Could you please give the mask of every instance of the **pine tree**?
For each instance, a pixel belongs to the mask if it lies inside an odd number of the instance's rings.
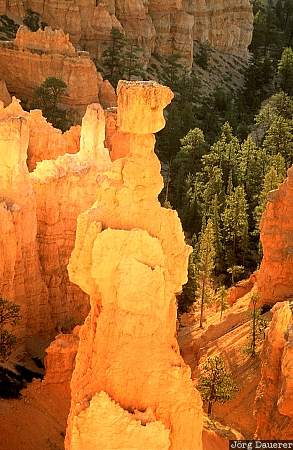
[[[16,338],[13,333],[10,332],[11,327],[16,325],[20,319],[20,306],[12,302],[2,298],[0,298],[0,360],[5,360],[9,357],[16,342]]]
[[[248,246],[248,222],[247,209],[248,207],[245,192],[243,186],[237,186],[231,195],[227,196],[224,211],[222,215],[223,225],[223,235],[226,245],[226,256],[229,267],[237,264],[240,260],[243,266]]]
[[[182,293],[177,297],[177,301],[179,313],[183,313],[188,311],[195,301],[195,298],[197,286],[197,242],[194,236],[193,243],[193,250],[189,257],[188,272],[188,282],[183,287]]]
[[[263,144],[264,149],[268,155],[274,155],[281,154],[284,158],[286,162],[286,167],[288,168],[292,165],[293,161],[293,120],[285,119],[279,116],[271,125],[269,129],[266,134]]]
[[[216,301],[218,306],[220,310],[220,320],[222,320],[222,316],[224,311],[228,308],[227,297],[227,291],[225,287],[226,286],[221,286],[217,289],[216,294]]]
[[[261,310],[257,307],[258,297],[257,293],[252,296],[252,304],[251,325],[250,334],[248,338],[248,342],[246,347],[243,348],[244,352],[254,358],[256,356],[257,346],[264,340],[265,336],[265,330],[267,326],[267,321],[261,315]]]
[[[208,404],[208,415],[211,416],[213,404],[217,402],[224,403],[232,399],[238,389],[237,388],[230,372],[226,370],[224,360],[219,355],[214,357],[209,357],[202,366],[197,387],[200,392],[202,397]]]
[[[284,49],[281,59],[278,66],[278,74],[280,86],[284,92],[291,96],[293,95],[293,51],[291,47],[289,47]]]
[[[125,69],[125,53],[127,44],[127,40],[123,33],[117,28],[113,27],[111,31],[111,42],[108,48],[104,51],[102,59],[102,64],[104,68],[104,74],[106,78],[110,81],[113,86],[116,87],[118,82],[123,76]]]
[[[198,287],[197,294],[200,300],[200,327],[203,328],[204,316],[204,309],[205,305],[209,298],[209,291],[212,280],[212,275],[215,265],[215,249],[213,222],[209,219],[206,226],[201,233],[199,240],[198,265]]]
[[[29,108],[37,108],[42,110],[43,114],[53,126],[62,130],[63,131],[67,130],[71,126],[72,122],[70,115],[70,112],[57,107],[61,100],[61,96],[65,94],[67,88],[67,84],[61,79],[53,77],[48,77],[40,86],[35,89],[33,100]]]
[[[279,174],[278,173],[275,167],[272,166],[266,174],[264,178],[262,190],[259,199],[259,203],[255,210],[255,218],[258,229],[259,229],[260,220],[266,206],[269,192],[278,188],[278,187],[283,180],[283,173]]]
[[[260,193],[265,170],[265,166],[267,158],[264,149],[258,148],[250,136],[242,143],[238,158],[239,170],[239,183],[244,186],[245,191],[247,196],[247,200],[250,205],[252,204],[255,207],[257,203],[258,197]]]

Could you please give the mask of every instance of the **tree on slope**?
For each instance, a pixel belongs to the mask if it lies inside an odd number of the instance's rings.
[[[243,186],[237,186],[231,194],[227,196],[225,208],[222,216],[223,224],[223,234],[226,245],[226,256],[228,265],[232,267],[240,261],[243,266],[248,246],[248,224],[247,209],[248,207],[245,192]]]
[[[230,372],[226,370],[224,361],[220,356],[208,357],[202,367],[197,387],[200,392],[202,397],[208,404],[208,415],[211,416],[213,404],[217,402],[224,403],[233,398],[237,390],[237,388]]]
[[[212,274],[215,266],[215,258],[216,254],[215,249],[215,241],[213,224],[210,218],[207,224],[201,233],[199,240],[198,267],[198,287],[197,294],[200,300],[200,327],[203,328],[204,316],[204,309],[205,305],[209,299],[209,295],[212,278]]]
[[[256,357],[257,347],[265,338],[265,330],[267,326],[267,320],[261,316],[261,312],[260,308],[257,308],[258,297],[257,293],[252,296],[252,308],[251,319],[250,332],[248,337],[248,341],[246,346],[243,351],[252,357]]]
[[[291,96],[293,95],[293,51],[291,47],[289,47],[284,49],[281,59],[278,65],[278,74],[280,85],[280,86],[284,92]]]
[[[67,88],[67,84],[61,79],[54,77],[48,77],[40,86],[35,89],[33,101],[31,107],[41,109],[44,115],[48,120],[54,127],[59,128],[64,131],[70,127],[71,122],[68,111],[59,108],[58,105],[61,99],[61,96],[65,94]]]
[[[14,334],[10,330],[11,327],[17,324],[20,319],[20,306],[12,302],[2,298],[0,298],[0,360],[5,360],[9,357],[16,342],[16,338]]]

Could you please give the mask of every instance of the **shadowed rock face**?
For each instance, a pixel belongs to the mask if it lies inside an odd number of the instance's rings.
[[[118,89],[118,123],[122,128],[128,150],[126,156],[115,160],[104,174],[96,195],[96,203],[88,210],[79,216],[75,247],[68,267],[70,279],[90,295],[91,310],[79,333],[80,341],[71,384],[72,399],[66,438],[66,450],[109,448],[194,449],[202,450],[202,413],[200,395],[194,390],[190,377],[190,370],[182,360],[175,337],[176,329],[176,306],[175,295],[186,281],[189,249],[185,243],[181,225],[176,212],[162,208],[157,198],[163,185],[160,173],[160,164],[154,152],[154,137],[152,133],[164,127],[163,109],[174,97],[170,90],[153,82],[131,83],[120,82]]]
[[[263,304],[273,304],[293,297],[293,282],[292,278],[293,268],[293,168],[288,169],[288,177],[277,190],[270,193],[267,206],[261,222],[261,240],[264,254],[260,269],[257,278],[257,284],[261,302]]]
[[[282,303],[278,303],[272,308],[273,317],[266,336],[261,356],[261,379],[258,387],[256,396],[254,414],[256,418],[257,425],[255,436],[261,439],[293,439],[293,406],[292,389],[293,377],[292,354],[292,330],[293,328],[292,313],[289,306],[289,302]]]
[[[134,0],[130,2],[125,0],[109,1],[102,3],[95,0],[88,0],[81,2],[77,0],[68,1],[64,0],[51,1],[39,0],[13,2],[8,5],[0,3],[0,14],[9,14],[15,17],[23,17],[25,8],[29,7],[40,14],[45,22],[56,28],[60,28],[67,32],[75,44],[79,43],[94,56],[100,57],[109,40],[112,27],[124,30],[128,36],[138,41],[143,48],[147,60],[153,52],[163,56],[178,52],[185,63],[190,67],[193,57],[193,41],[197,40],[201,42],[208,40],[213,46],[229,53],[245,56],[252,37],[253,17],[252,10],[249,0],[192,0],[188,1],[176,0],[170,0],[163,2],[156,0]]]

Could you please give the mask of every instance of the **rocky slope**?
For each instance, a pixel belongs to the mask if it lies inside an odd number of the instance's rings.
[[[180,54],[184,62],[190,66],[193,58],[193,42],[197,40],[202,42],[208,40],[212,46],[233,54],[247,55],[247,49],[251,40],[253,19],[252,10],[249,0],[219,0],[215,1],[209,0],[202,1],[192,0],[186,2],[169,0],[163,3],[155,0],[136,0],[129,2],[122,0],[99,2],[95,0],[88,0],[81,2],[77,0],[66,1],[62,0],[23,0],[11,3],[6,0],[0,0],[0,14],[5,14],[18,19],[24,16],[25,11],[28,7],[39,13],[44,21],[53,27],[62,29],[69,34],[74,44],[78,44],[94,56],[100,56],[110,38],[111,27],[115,27],[125,31],[130,38],[136,40],[143,48],[147,60],[153,52],[163,56],[176,52]]]
[[[269,303],[273,304],[278,301],[282,301],[293,297],[293,282],[292,278],[293,268],[293,224],[292,220],[293,214],[293,166],[288,171],[288,176],[279,189],[270,193],[267,206],[261,222],[261,239],[263,250],[263,258],[257,278],[257,284],[262,304]]]
[[[70,279],[90,295],[91,310],[80,332],[80,342],[71,384],[72,399],[66,438],[66,449],[124,448],[181,449],[202,448],[202,420],[201,401],[199,395],[193,388],[190,377],[190,371],[181,358],[175,337],[176,323],[176,309],[175,294],[186,280],[189,248],[185,245],[183,232],[176,212],[162,208],[156,198],[163,187],[159,162],[154,153],[154,133],[164,127],[163,109],[173,98],[169,89],[152,82],[140,82],[134,83],[120,82],[118,89],[118,106],[117,123],[119,130],[123,133],[128,151],[124,158],[116,159],[105,173],[96,195],[97,200],[93,207],[79,216],[76,242],[68,267]]]

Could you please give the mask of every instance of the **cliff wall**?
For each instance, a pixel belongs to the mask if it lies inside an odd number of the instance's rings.
[[[6,81],[9,92],[19,98],[32,101],[34,90],[39,86],[49,77],[61,78],[67,85],[67,91],[61,99],[60,106],[77,111],[78,115],[82,117],[88,104],[99,101],[99,86],[103,81],[94,64],[86,52],[76,52],[69,39],[61,30],[53,31],[49,28],[33,33],[24,27],[20,27],[14,41],[0,42],[0,78]]]
[[[262,303],[274,303],[288,299],[293,298],[293,282],[292,278],[293,268],[293,173],[293,166],[288,171],[288,177],[277,190],[270,193],[267,206],[261,221],[261,239],[263,250],[263,259],[257,277],[257,284],[260,297]]]
[[[23,0],[16,3],[3,0],[0,4],[0,15],[5,13],[15,17],[23,17],[25,9],[30,8],[39,13],[44,21],[53,27],[62,29],[69,34],[74,44],[79,44],[94,56],[101,56],[102,52],[110,38],[111,27],[115,27],[123,30],[143,47],[147,60],[153,52],[162,55],[169,55],[177,51],[187,65],[191,65],[193,54],[193,41],[197,40],[201,42],[208,40],[212,46],[236,55],[247,56],[247,48],[251,41],[253,22],[252,9],[249,0],[199,0],[169,0],[163,3],[156,0],[134,0],[130,2],[121,0],[103,2],[74,0],[69,1],[63,0]]]
[[[76,286],[69,282],[66,267],[74,245],[77,216],[94,202],[100,173],[110,162],[109,152],[103,147],[103,134],[98,132],[104,120],[104,113],[99,104],[90,105],[82,123],[80,142],[78,138],[78,152],[73,154],[64,154],[67,149],[68,134],[63,135],[46,122],[39,111],[24,112],[16,99],[7,108],[0,108],[0,139],[1,143],[0,164],[1,234],[0,295],[21,305],[22,319],[17,333],[32,351],[38,351],[34,344],[46,345],[48,339],[61,330],[71,329],[73,325],[83,321],[88,311],[89,304],[87,296]],[[34,171],[29,173],[26,163],[28,148],[32,148],[30,163],[39,148],[51,155],[61,152],[57,159],[40,161]],[[51,146],[59,142],[60,146],[51,150]]]
[[[256,418],[257,425],[255,436],[260,439],[293,439],[293,417],[292,408],[293,404],[292,391],[293,370],[292,359],[292,348],[293,344],[292,335],[293,326],[292,317],[292,313],[288,302],[283,302],[274,306],[273,310],[273,317],[266,336],[261,356],[261,379],[257,390],[254,413]]]

